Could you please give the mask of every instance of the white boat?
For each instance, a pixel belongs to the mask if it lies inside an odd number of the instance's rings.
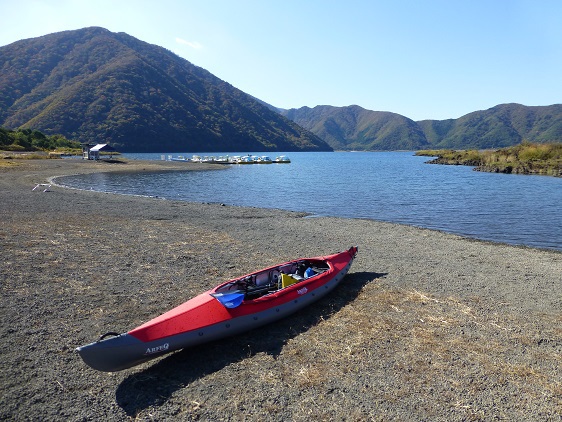
[[[187,162],[191,161],[190,159],[183,156],[174,157],[170,156],[169,159],[171,161],[178,161]]]
[[[289,158],[290,157],[284,156],[286,155],[283,155],[276,157],[275,162],[278,163],[289,163],[291,162]]]
[[[253,158],[254,157],[247,155],[249,156],[245,156],[241,157],[240,158],[237,163],[238,164],[254,164],[255,162]]]
[[[214,163],[216,161],[216,157],[214,156],[203,156],[205,157],[201,158],[200,162],[205,163]]]
[[[228,155],[226,156],[220,156],[216,158],[215,157],[214,163],[217,164],[231,164],[232,162],[229,156]]]
[[[262,156],[260,157],[255,157],[254,159],[255,163],[260,164],[271,164],[272,162],[271,158],[267,156]]]

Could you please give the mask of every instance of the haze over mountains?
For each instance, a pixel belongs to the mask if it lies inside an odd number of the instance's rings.
[[[60,133],[71,139],[83,142],[108,142],[121,151],[155,152],[276,151],[381,150],[411,150],[433,148],[495,148],[517,144],[524,140],[535,142],[562,141],[562,104],[532,107],[515,104],[503,104],[484,111],[476,111],[456,119],[415,121],[395,113],[366,110],[356,105],[345,107],[321,106],[287,110],[278,110],[245,93],[165,49],[139,40],[124,33],[113,33],[102,28],[93,27],[72,31],[67,31],[16,42],[0,48],[0,125],[13,129],[22,127],[40,130],[48,134]]]

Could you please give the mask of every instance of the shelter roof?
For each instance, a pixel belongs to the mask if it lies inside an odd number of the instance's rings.
[[[107,144],[98,144],[96,145],[89,150],[92,151],[103,151],[101,150],[108,151],[114,151],[116,150],[109,145]]]

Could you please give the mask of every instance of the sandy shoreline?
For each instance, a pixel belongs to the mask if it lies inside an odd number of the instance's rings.
[[[31,188],[60,175],[104,171],[151,171],[187,169],[187,163],[143,162],[113,164],[63,160],[25,160],[0,169],[0,242],[3,258],[0,274],[2,282],[2,333],[5,340],[0,379],[0,420],[72,420],[125,419],[232,420],[559,420],[562,416],[562,253],[478,241],[429,230],[374,221],[327,218],[303,218],[303,213],[192,203],[73,190],[52,186],[47,193]],[[95,372],[84,365],[73,349],[108,331],[124,332],[226,279],[284,260],[339,251],[358,244],[359,254],[344,285],[316,305],[278,323],[241,336],[175,354],[129,371],[112,374]]]

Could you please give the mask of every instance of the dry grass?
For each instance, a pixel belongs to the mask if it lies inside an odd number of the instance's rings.
[[[249,347],[245,358],[230,365],[226,374],[214,373],[192,384],[192,389],[199,390],[198,382],[216,385],[224,375],[234,383],[246,384],[249,373],[254,379],[251,398],[245,392],[233,390],[228,394],[230,401],[224,410],[229,414],[283,414],[289,405],[293,420],[329,420],[346,415],[346,420],[384,420],[389,406],[411,403],[415,414],[424,415],[429,419],[445,413],[455,420],[507,419],[524,416],[538,403],[547,404],[553,418],[562,416],[562,390],[560,382],[561,353],[554,347],[542,351],[524,344],[536,345],[538,335],[560,340],[559,331],[545,332],[514,315],[492,315],[482,312],[482,307],[488,305],[480,298],[469,301],[451,297],[437,297],[415,290],[391,289],[373,283],[364,287],[356,299],[307,330],[289,339],[278,356],[261,352],[254,355]],[[514,408],[506,410],[504,402],[510,402]],[[498,409],[492,415],[489,409]]]
[[[532,144],[527,141],[515,146],[499,149],[494,151],[490,150],[479,151],[473,150],[429,150],[417,151],[415,155],[428,156],[437,156],[437,158],[429,163],[478,166],[477,169],[482,171],[530,174],[541,174],[555,176],[560,176],[562,169],[562,143]]]
[[[335,315],[288,344],[284,352],[287,356],[283,379],[286,384],[321,391],[343,379],[355,379],[354,389],[363,389],[374,400],[399,400],[419,396],[432,399],[433,405],[445,406],[470,418],[480,419],[483,415],[478,408],[487,400],[502,400],[498,393],[507,397],[517,393],[522,410],[536,400],[550,400],[556,415],[562,415],[562,391],[560,378],[546,375],[562,365],[562,355],[553,347],[546,353],[525,347],[525,343],[537,343],[537,336],[547,334],[559,339],[559,333],[540,333],[527,322],[512,315],[492,315],[479,311],[480,300],[472,303],[450,297],[439,298],[414,290],[391,290],[368,286],[356,300]],[[379,383],[387,383],[390,378],[391,396],[382,391],[373,391]]]
[[[12,168],[20,165],[20,163],[11,159],[3,159],[3,158],[0,154],[0,168]]]
[[[52,158],[60,159],[60,156],[52,156],[46,153],[42,152],[0,152],[0,159],[4,159],[8,160],[13,159],[19,160],[42,159],[54,159]]]

